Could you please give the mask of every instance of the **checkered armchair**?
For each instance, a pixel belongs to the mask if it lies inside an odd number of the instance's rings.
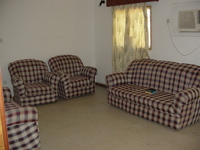
[[[41,144],[40,143],[39,131],[38,126],[38,119],[37,110],[35,107],[27,106],[21,106],[17,103],[12,100],[12,96],[9,88],[5,87],[3,87],[4,100],[5,108],[5,113],[7,128],[8,137],[9,147],[10,150],[35,150],[39,148]]]
[[[8,67],[10,74],[14,92],[14,100],[16,101],[23,106],[34,105],[48,103],[57,101],[58,95],[57,89],[59,80],[60,80],[58,76],[54,73],[53,72],[49,72],[46,63],[40,60],[30,59],[24,59],[22,60],[18,60],[14,62],[11,62]]]
[[[189,64],[158,60],[148,59],[142,59],[140,60],[135,60],[131,62],[124,72],[111,74],[107,75],[106,78],[108,97],[108,102],[113,105],[126,111],[139,116],[150,120],[170,127],[176,129],[181,129],[194,123],[200,120],[200,66]],[[149,94],[144,91],[150,88],[156,89],[158,92],[154,94]]]
[[[90,94],[95,92],[95,77],[97,73],[97,69],[93,67],[88,66],[84,66],[80,58],[74,55],[59,55],[61,56],[56,56],[49,59],[48,63],[50,67],[51,71],[56,72],[58,75],[59,73],[60,80],[58,86],[58,95],[66,99],[87,94]]]

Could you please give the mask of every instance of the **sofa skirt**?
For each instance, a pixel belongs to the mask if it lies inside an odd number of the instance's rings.
[[[158,123],[172,128],[178,130],[190,125],[193,124],[199,120],[199,117],[198,117],[200,113],[199,108],[200,100],[198,101],[192,102],[184,106],[180,115],[171,114],[163,112],[160,112],[157,110],[133,103],[132,103],[129,101],[122,99],[119,98],[113,95],[108,94],[108,103],[117,107],[130,113]]]

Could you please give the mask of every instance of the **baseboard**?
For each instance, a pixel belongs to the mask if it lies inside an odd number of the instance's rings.
[[[99,86],[106,88],[106,84],[96,82],[96,85]]]

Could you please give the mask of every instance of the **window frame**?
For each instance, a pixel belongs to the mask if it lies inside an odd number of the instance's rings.
[[[107,7],[120,5],[124,5],[136,3],[144,3],[149,2],[160,1],[158,0],[106,0],[106,3]]]
[[[148,39],[149,37],[148,46],[149,50],[152,50],[152,7],[153,6],[150,5],[146,6],[147,8],[148,23]],[[149,11],[149,17],[148,14],[148,9]]]

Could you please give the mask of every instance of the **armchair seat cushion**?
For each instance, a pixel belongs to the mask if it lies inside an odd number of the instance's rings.
[[[41,83],[30,83],[25,85],[26,96],[32,97],[33,96],[41,95],[45,95],[53,93],[53,90],[51,85],[43,82]]]
[[[109,89],[109,93],[112,95],[116,95],[119,97],[117,98],[123,99],[132,103],[144,106],[151,109],[160,111],[171,114],[174,114],[174,109],[173,105],[174,101],[174,94],[167,93],[162,91],[158,91],[157,93],[151,94],[146,93],[145,90],[149,88],[146,88],[141,86],[129,84],[125,85],[123,85],[115,87]]]
[[[76,88],[80,87],[89,86],[90,85],[90,81],[87,77],[83,76],[72,76],[74,77],[70,77],[70,87],[72,88]]]

